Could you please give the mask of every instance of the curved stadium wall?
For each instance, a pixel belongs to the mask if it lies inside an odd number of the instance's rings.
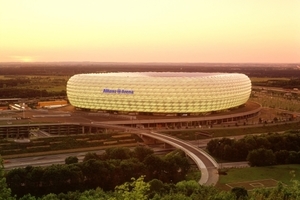
[[[251,81],[246,75],[235,73],[194,73],[172,72],[135,72],[133,73],[108,73],[80,74],[72,76],[67,83],[67,95],[70,102],[75,107],[87,109],[112,111],[127,112],[167,113],[199,113],[222,110],[238,106],[246,103],[249,98],[251,90]]]

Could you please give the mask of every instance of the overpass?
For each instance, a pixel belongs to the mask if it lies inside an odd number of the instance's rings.
[[[183,151],[194,161],[198,168],[201,172],[201,177],[199,181],[199,184],[204,185],[215,185],[218,181],[219,178],[218,171],[219,166],[217,162],[207,153],[204,150],[197,148],[190,144],[185,141],[166,135],[158,133],[152,131],[142,130],[134,128],[126,127],[118,125],[113,125],[102,122],[103,123],[93,123],[94,126],[97,126],[105,128],[121,129],[132,130],[132,134],[133,133],[140,135],[141,137],[146,136],[161,141],[179,149]]]
[[[218,181],[219,178],[218,171],[219,166],[217,162],[207,153],[203,150],[199,149],[188,143],[184,141],[165,135],[153,132],[145,133],[147,132],[142,132],[141,135],[157,139],[177,148],[180,149],[186,153],[195,163],[201,172],[201,177],[199,181],[199,184],[204,185],[215,185]]]
[[[28,137],[30,130],[35,131],[39,131],[46,132],[52,135],[57,135],[80,134],[78,133],[84,134],[88,132],[95,131],[99,134],[103,130],[107,129],[124,130],[130,130],[133,134],[137,134],[142,137],[144,136],[156,139],[172,146],[179,149],[183,150],[195,163],[201,172],[201,179],[199,180],[199,184],[208,185],[215,185],[218,181],[218,165],[216,161],[208,154],[204,151],[200,149],[196,148],[192,145],[184,141],[162,134],[143,129],[139,129],[120,125],[116,125],[108,124],[104,122],[98,122],[94,123],[57,123],[35,124],[28,124],[18,125],[2,126],[2,133],[4,137],[10,137],[20,135]]]

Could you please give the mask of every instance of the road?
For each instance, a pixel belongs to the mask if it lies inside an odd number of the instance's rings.
[[[4,168],[5,170],[9,170],[15,168],[30,166],[49,166],[53,164],[64,164],[66,158],[71,156],[75,156],[80,160],[78,161],[82,161],[84,157],[87,152],[81,152],[79,153],[60,154],[54,155],[40,156],[34,157],[30,157],[20,158],[5,160],[4,164]],[[96,153],[103,153],[104,149],[102,152],[100,151]]]
[[[199,183],[205,185],[215,185],[218,181],[218,170],[217,172],[218,165],[209,155],[202,150],[197,148],[185,141],[181,141],[181,140],[157,133],[151,132],[146,133],[141,133],[142,135],[158,139],[158,140],[163,141],[177,148],[181,149],[187,153],[191,159],[195,161],[195,162],[202,174]],[[14,168],[21,167],[25,167],[29,165],[34,166],[46,166],[54,164],[63,164],[66,158],[70,156],[76,156],[81,162],[84,157],[85,153],[86,152],[74,153],[54,155],[22,158],[6,160],[3,167],[7,170]],[[96,152],[97,153],[103,153],[104,150]]]
[[[219,165],[218,164],[209,154],[204,151],[185,141],[165,135],[153,132],[143,132],[139,134],[146,136],[157,139],[166,143],[170,144],[170,145],[182,150],[193,160],[198,167],[201,172],[201,179],[199,180],[199,184],[204,185],[215,185],[218,181],[219,177],[218,173],[218,169]]]
[[[157,133],[153,132],[140,132],[139,134],[153,138],[164,142],[169,144],[174,147],[182,150],[192,159],[201,171],[201,179],[199,180],[199,184],[208,185],[215,185],[218,181],[219,177],[218,172],[218,168],[243,167],[249,166],[246,162],[232,163],[224,163],[218,164],[212,157],[199,147],[205,147],[210,140],[211,139],[207,139],[195,141],[183,141],[179,139],[170,136]],[[76,156],[81,162],[87,152],[81,152],[79,153],[73,153],[54,155],[42,156],[36,157],[32,157],[13,159],[7,160],[4,164],[4,168],[7,170],[19,167],[25,167],[29,165],[34,166],[48,166],[54,164],[65,164],[65,158],[72,156]],[[102,154],[105,150],[99,150],[94,153]],[[153,151],[161,151],[161,148],[157,148]],[[237,136],[236,139],[237,139],[243,136]]]

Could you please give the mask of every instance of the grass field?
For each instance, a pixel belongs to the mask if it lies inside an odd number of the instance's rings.
[[[265,82],[275,80],[279,81],[277,80],[284,81],[288,81],[291,79],[289,78],[279,77],[275,78],[267,77],[250,77],[252,83],[261,82]]]
[[[223,190],[231,190],[230,186],[237,186],[246,185],[245,181],[249,183],[246,184],[253,184],[254,186],[259,184],[273,186],[275,181],[281,182],[287,185],[291,185],[292,183],[291,181],[292,179],[300,181],[300,165],[276,165],[278,166],[258,167],[236,168],[228,169],[227,175],[220,175],[219,180],[216,187]]]
[[[45,90],[49,92],[59,92],[63,90],[66,90],[66,85],[69,78],[68,76],[0,76],[0,80],[7,80],[16,81],[20,78],[24,79],[29,80],[29,82],[24,84],[19,84],[16,86],[6,86],[6,88],[8,88],[15,89],[13,88],[22,89],[30,89]]]

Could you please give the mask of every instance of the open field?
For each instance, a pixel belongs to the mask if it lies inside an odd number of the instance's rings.
[[[227,169],[227,175],[222,175],[219,177],[219,181],[216,186],[216,187],[223,190],[230,190],[232,186],[234,187],[245,186],[249,187],[248,189],[253,189],[258,187],[259,185],[262,186],[275,187],[277,181],[281,182],[287,185],[291,185],[292,184],[291,180],[296,180],[300,181],[300,165],[276,165],[278,166],[258,167],[236,168]],[[252,184],[253,188],[249,185]]]
[[[30,76],[32,75],[24,76],[12,76],[14,75],[5,76],[1,75],[3,76],[0,76],[0,88],[5,89],[28,89],[41,90],[39,91],[45,90],[49,92],[59,92],[63,90],[66,90],[66,85],[69,78],[69,76],[55,76],[57,75],[51,76],[52,75],[46,76]]]
[[[250,77],[251,82],[255,84],[256,83],[271,81],[289,81],[290,79],[291,78],[279,77],[274,78],[270,77]]]
[[[225,184],[231,189],[235,187],[242,187],[246,189],[247,190],[252,190],[258,188],[272,188],[277,186],[279,182],[273,179],[262,179],[258,180],[248,181],[241,182],[237,182]]]
[[[250,99],[259,103],[264,107],[267,107],[281,109],[294,112],[300,112],[300,99],[290,99],[282,97],[273,96],[265,95],[256,95],[256,97]]]

